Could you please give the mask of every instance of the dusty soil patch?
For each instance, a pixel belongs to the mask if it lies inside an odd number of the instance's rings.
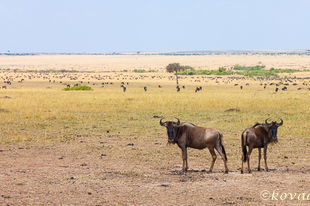
[[[176,146],[166,147],[164,138],[162,142],[147,141],[123,138],[118,134],[92,138],[85,138],[67,143],[63,143],[39,145],[0,145],[0,172],[0,203],[4,205],[137,205],[286,205],[309,205],[310,200],[298,200],[298,195],[305,193],[305,199],[310,192],[309,182],[310,182],[308,157],[297,156],[288,148],[280,149],[278,144],[270,152],[269,164],[270,172],[264,171],[260,172],[256,171],[257,155],[253,151],[252,158],[252,174],[240,174],[240,161],[238,149],[226,144],[229,162],[229,174],[223,174],[223,164],[219,157],[216,162],[213,174],[207,172],[211,160],[204,160],[203,155],[209,155],[207,151],[190,150],[189,171],[185,173],[180,172],[182,163],[179,150]],[[263,191],[278,194],[273,200],[264,201],[261,196]],[[279,197],[289,193],[298,193],[292,201],[288,196],[283,201]],[[307,140],[299,140],[296,144],[307,144]],[[284,150],[285,155],[278,151]],[[304,154],[310,154],[307,149]],[[156,153],[162,154],[159,157]]]

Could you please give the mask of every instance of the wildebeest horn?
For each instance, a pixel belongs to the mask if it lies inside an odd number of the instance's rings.
[[[161,121],[165,118],[164,117],[160,119],[160,125],[162,126],[166,126],[163,124],[166,124]]]
[[[180,125],[180,121],[177,117],[173,117],[176,118],[178,120],[177,125]]]
[[[267,118],[265,121],[265,124],[270,125],[271,123],[266,122],[271,118]]]
[[[278,117],[281,121],[280,123],[277,123],[277,126],[282,126],[283,124],[283,120],[282,119]]]

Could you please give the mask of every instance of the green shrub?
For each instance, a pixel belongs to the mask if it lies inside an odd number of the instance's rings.
[[[85,85],[77,85],[79,86],[74,86],[70,88],[65,88],[62,90],[67,91],[76,91],[81,90],[88,91],[92,91],[94,90],[90,87]]]

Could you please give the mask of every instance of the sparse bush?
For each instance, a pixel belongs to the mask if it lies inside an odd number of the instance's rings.
[[[79,86],[74,86],[70,88],[65,88],[62,90],[67,91],[76,91],[83,90],[86,91],[84,90],[88,91],[92,91],[94,90],[90,87],[85,85],[77,85]]]
[[[133,72],[136,73],[147,73],[156,72],[156,70],[151,70],[151,69],[147,71],[148,70],[140,69],[134,69]]]

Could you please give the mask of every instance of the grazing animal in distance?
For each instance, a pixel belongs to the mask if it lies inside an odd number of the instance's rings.
[[[227,158],[225,150],[222,141],[223,136],[218,130],[210,128],[199,127],[194,125],[190,123],[180,123],[179,119],[175,117],[179,122],[170,121],[162,122],[164,116],[160,121],[160,125],[166,127],[168,136],[168,143],[177,144],[182,151],[182,155],[183,163],[182,171],[186,172],[188,170],[187,153],[187,147],[198,149],[203,149],[208,148],[210,153],[212,156],[212,162],[210,167],[209,172],[212,172],[217,156],[214,149],[218,151],[224,162],[224,166],[225,168],[224,173],[228,173],[227,162]]]
[[[147,91],[147,87],[145,85],[144,87],[144,91],[146,92]]]
[[[241,173],[243,173],[244,172],[243,167],[243,162],[247,162],[248,166],[248,170],[250,174],[251,173],[250,164],[250,157],[251,153],[254,148],[258,148],[259,155],[258,160],[258,171],[260,171],[261,147],[262,148],[264,148],[264,153],[265,167],[266,171],[268,171],[267,160],[267,145],[272,142],[278,142],[277,135],[277,128],[283,125],[283,121],[282,119],[278,117],[281,121],[282,122],[278,123],[274,121],[270,123],[267,122],[269,118],[267,118],[263,124],[257,123],[252,127],[250,128],[245,129],[242,133],[241,138],[241,143],[243,156],[242,157],[242,162]],[[247,150],[247,146],[249,147],[248,152]]]
[[[195,92],[201,91],[202,89],[202,87],[200,85],[198,88],[197,86]]]

